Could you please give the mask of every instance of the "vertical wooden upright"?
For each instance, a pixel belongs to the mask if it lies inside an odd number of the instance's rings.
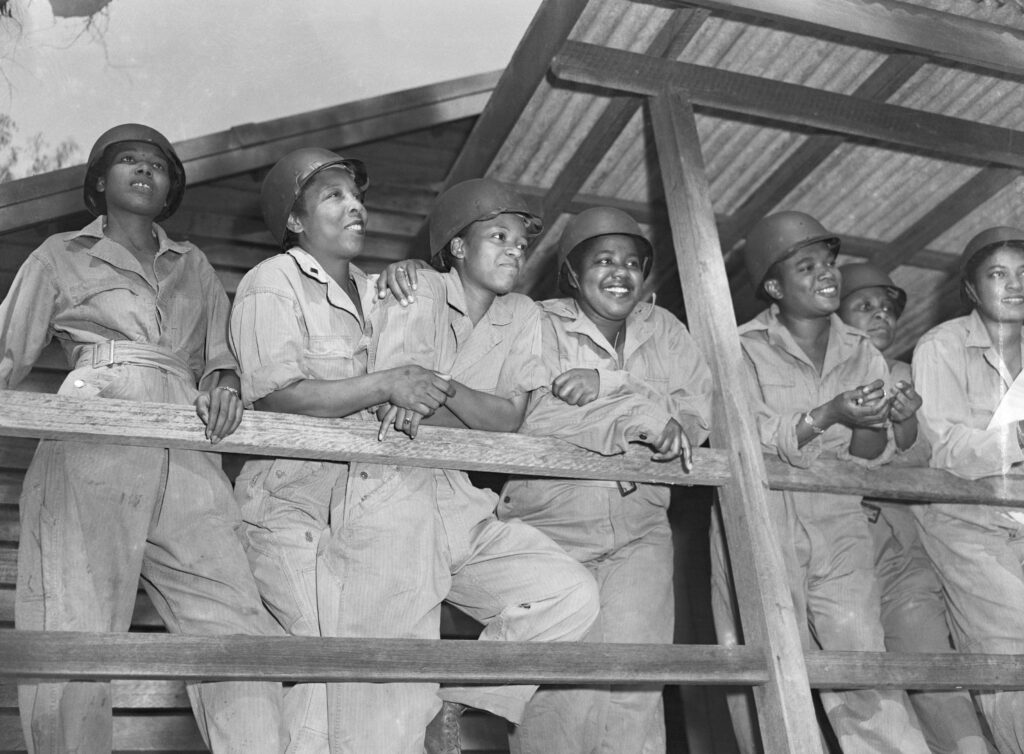
[[[733,479],[719,490],[746,641],[764,648],[770,676],[768,685],[754,687],[762,738],[768,752],[821,752],[820,735],[815,717],[793,606],[766,499],[767,479],[760,445],[740,380],[743,364],[733,309],[692,107],[684,91],[674,87],[648,98],[674,245],[690,328],[707,356],[716,382],[712,444],[736,454],[736,472]]]

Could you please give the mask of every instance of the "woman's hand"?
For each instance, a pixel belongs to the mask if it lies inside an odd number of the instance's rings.
[[[891,399],[885,395],[883,381],[879,379],[870,383],[836,395],[827,405],[835,422],[828,423],[841,423],[851,427],[879,428],[888,422]]]
[[[237,389],[224,384],[207,391],[200,392],[194,403],[197,414],[206,427],[205,436],[212,444],[216,444],[226,437],[232,434],[238,427],[242,419],[244,408]]]
[[[656,452],[652,456],[653,461],[671,461],[677,458],[681,459],[683,471],[689,473],[692,468],[692,452],[689,440],[681,424],[673,418],[668,421],[659,437],[650,442]]]
[[[386,298],[389,292],[394,295],[402,306],[406,306],[414,301],[414,293],[418,286],[417,270],[430,268],[427,263],[418,259],[409,259],[391,263],[381,272],[376,281],[377,296],[380,300]]]
[[[889,414],[889,418],[892,422],[901,423],[906,421],[913,417],[920,408],[923,402],[921,396],[916,392],[912,383],[901,380],[896,382],[893,389]]]
[[[389,434],[391,427],[408,435],[411,439],[415,439],[420,424],[425,415],[412,410],[389,404],[385,404],[377,410],[377,417],[381,422],[378,434],[378,441],[383,441]]]
[[[582,406],[594,400],[598,397],[600,386],[600,378],[597,370],[588,368],[575,368],[566,371],[554,378],[552,385],[552,394],[566,403],[570,405]]]

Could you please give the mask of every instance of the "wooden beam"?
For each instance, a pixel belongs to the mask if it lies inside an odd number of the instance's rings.
[[[487,104],[476,123],[445,181],[445,187],[484,175],[531,98],[547,73],[549,62],[568,37],[589,0],[544,0],[538,10],[497,83]]]
[[[566,162],[551,187],[543,197],[541,215],[549,224],[539,237],[532,241],[532,245],[542,249],[527,257],[517,285],[518,290],[540,298],[538,290],[544,266],[557,250],[557,244],[551,244],[545,248],[541,242],[557,218],[566,211],[586,180],[605,156],[623,130],[640,108],[643,99],[630,96],[612,97],[604,111]],[[696,34],[709,14],[706,10],[687,9],[674,12],[648,47],[645,54],[670,59],[677,58]]]
[[[359,639],[249,636],[211,637],[142,633],[47,632],[0,630],[0,678],[113,680],[116,706],[142,709],[184,703],[179,685],[155,680],[388,681],[442,681],[468,683],[516,682],[603,684],[610,682],[727,685],[765,683],[767,676],[760,653],[751,646],[591,644],[571,642],[483,642],[472,640]],[[1024,655],[990,655],[945,653],[811,652],[806,655],[811,685],[816,688],[906,688],[932,690],[959,688],[996,690],[1024,688]],[[149,695],[142,701],[134,695],[139,688]]]
[[[794,2],[790,0],[685,0],[686,5],[694,5],[754,18],[780,21],[788,26],[812,29],[881,47],[894,48],[1016,76],[1024,76],[1024,32],[1014,28],[993,24],[894,0],[814,0],[810,2]],[[681,4],[680,0],[669,0]]]
[[[941,235],[1013,182],[1020,174],[1020,170],[1008,168],[987,168],[982,170],[944,199],[889,244],[888,251],[873,258],[873,262],[888,272],[913,259],[916,252]],[[956,257],[952,257],[951,262],[959,261]]]
[[[357,144],[480,114],[498,78],[497,73],[488,73],[359,101],[296,116],[240,126],[218,133],[181,142],[175,145],[184,164],[190,185],[269,166],[289,150],[310,145],[342,146]],[[0,184],[0,234],[81,211],[84,165]]]
[[[377,423],[351,419],[322,419],[248,410],[238,431],[213,448],[205,438],[193,407],[119,400],[86,400],[17,391],[0,391],[0,435],[99,442],[275,456],[389,463],[431,468],[454,468],[570,478],[640,481],[673,484],[717,484],[730,476],[730,463],[726,453],[706,451],[698,454],[697,470],[687,475],[678,463],[662,464],[650,461],[650,451],[639,446],[624,455],[602,456],[554,439],[503,433],[423,427],[415,441],[392,432],[383,443],[377,440]]]
[[[238,431],[215,447],[210,447],[192,407],[118,400],[89,400],[18,391],[0,391],[0,467],[26,469],[35,446],[21,438],[49,438],[273,456],[394,463],[400,458],[403,465],[573,478],[640,481],[669,484],[720,486],[733,476],[733,452],[721,449],[695,449],[695,469],[686,475],[679,465],[650,462],[649,452],[639,446],[622,455],[600,456],[555,439],[424,426],[416,441],[391,437],[378,443],[376,423],[347,419],[322,419],[248,410]],[[819,460],[806,469],[798,469],[767,456],[767,479],[772,489],[864,494],[871,497],[910,501],[959,502],[970,500],[983,504],[1017,506],[1024,497],[1024,475],[1009,475],[969,481],[936,469],[885,466],[868,470],[853,464]],[[695,296],[688,296],[691,317],[698,315]],[[713,310],[724,318],[728,303]],[[698,316],[694,334],[702,332]]]
[[[732,477],[721,487],[720,496],[746,642],[759,647],[768,661],[769,682],[754,689],[762,737],[767,751],[821,753],[820,735],[815,718],[792,599],[763,481],[767,478],[752,414],[740,382],[743,366],[735,318],[727,297],[728,285],[693,111],[685,94],[678,90],[667,90],[650,99],[650,111],[682,289],[693,333],[711,365],[715,388],[711,444],[732,451],[737,459]]]
[[[209,680],[354,681],[398,682],[419,681],[470,683],[557,683],[604,684],[615,682],[672,684],[685,683],[717,684],[760,683],[766,678],[762,653],[749,647],[721,647],[710,645],[591,644],[575,642],[484,642],[473,640],[435,640],[234,636],[210,637],[132,633],[87,633],[2,630],[0,634],[0,678],[151,679]]]
[[[723,250],[727,253],[746,236],[755,223],[768,214],[843,143],[845,139],[838,135],[808,136],[792,155],[764,181],[756,189],[732,215],[727,234],[723,234],[721,243]],[[863,82],[855,89],[851,96],[880,101],[886,101],[922,67],[924,59],[916,56],[898,55],[887,59]]]
[[[543,0],[496,86],[486,106],[481,113],[441,187],[441,191],[460,182],[485,175],[495,157],[538,87],[548,72],[549,62],[568,37],[589,0]],[[412,244],[416,255],[424,259],[429,256],[428,229],[425,220]]]
[[[666,86],[686,86],[693,104],[731,113],[738,113],[807,128],[814,128],[942,155],[946,159],[1024,168],[1024,132],[872,101],[803,86],[679,62],[672,62],[609,48],[569,41],[552,63],[552,70],[563,80],[637,94],[654,95]]]

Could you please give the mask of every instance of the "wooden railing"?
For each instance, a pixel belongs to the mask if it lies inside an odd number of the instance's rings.
[[[227,679],[275,679],[285,681],[433,681],[471,683],[514,682],[601,684],[612,682],[759,686],[768,680],[770,659],[764,646],[648,645],[601,645],[276,637],[200,637],[142,633],[120,634],[37,632],[0,630],[0,681],[23,678],[220,680]],[[216,447],[222,452],[346,461],[354,460],[558,477],[620,480],[720,487],[732,478],[737,459],[728,451],[702,448],[694,452],[694,470],[687,475],[678,463],[662,464],[649,461],[649,450],[638,447],[625,454],[603,457],[549,438],[424,427],[415,441],[393,435],[379,443],[376,424],[350,420],[329,420],[249,411],[238,431]],[[191,407],[109,400],[91,401],[15,391],[0,391],[0,436],[94,441],[106,443],[211,450]],[[806,654],[807,685],[817,688],[891,687],[925,689],[964,687],[979,689],[1024,688],[1024,656],[813,652]],[[847,491],[892,499],[1017,504],[1024,499],[1024,477],[1009,476],[968,483],[939,470],[885,467],[871,470],[824,460],[798,470],[767,457],[768,485],[776,489]]]

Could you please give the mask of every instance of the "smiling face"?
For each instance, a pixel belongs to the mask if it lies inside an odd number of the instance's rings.
[[[841,302],[838,313],[844,322],[866,332],[874,346],[881,351],[889,347],[895,338],[896,330],[896,303],[887,288],[880,286],[874,286],[857,290],[845,297]]]
[[[450,249],[453,262],[465,287],[472,287],[501,296],[511,291],[517,281],[528,246],[528,233],[525,221],[518,214],[504,213],[492,218],[474,222],[451,241]]]
[[[171,185],[166,155],[158,148],[146,142],[123,142],[113,145],[107,152],[107,166],[103,175],[97,179],[96,189],[105,195],[107,215],[123,212],[154,218],[162,212],[166,204]]]
[[[626,319],[640,301],[647,253],[646,247],[631,235],[611,234],[586,240],[573,250],[566,263],[572,273],[569,277],[569,284],[580,307],[599,327],[603,324],[620,323]]]
[[[990,322],[1009,323],[1024,323],[1024,249],[1014,246],[1001,246],[990,252],[978,263],[967,292],[982,318]]]
[[[314,255],[323,254],[333,258],[351,260],[362,252],[365,240],[366,211],[352,175],[343,166],[333,166],[325,169],[315,175],[304,187],[287,222],[287,228],[298,237],[298,244]]]
[[[764,284],[764,288],[771,298],[778,303],[781,310],[790,315],[806,317],[821,317],[835,312],[839,306],[839,290],[841,275],[836,266],[836,251],[822,241],[802,248],[776,264]]]

